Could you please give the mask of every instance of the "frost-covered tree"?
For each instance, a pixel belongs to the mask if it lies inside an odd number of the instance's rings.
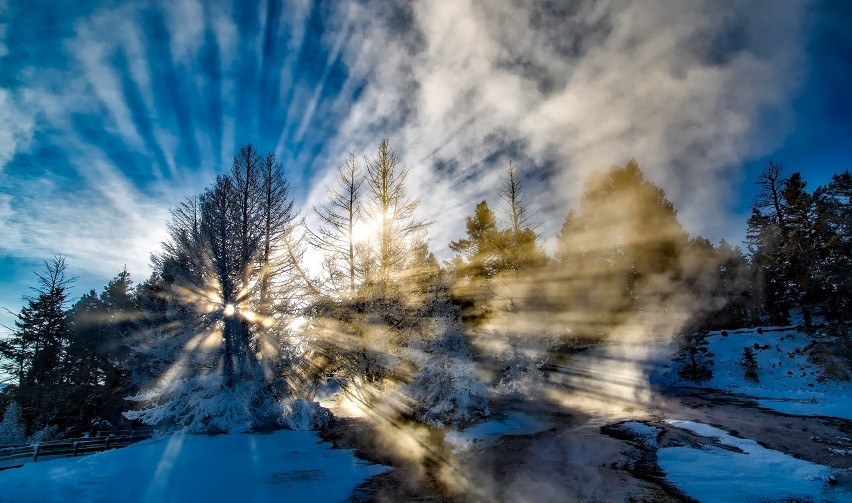
[[[401,392],[410,404],[410,411],[418,420],[435,427],[456,426],[482,418],[490,413],[487,402],[488,390],[478,377],[472,355],[466,344],[462,325],[458,315],[449,303],[439,303],[432,312],[426,332],[428,336],[418,341],[415,353],[417,369],[411,377],[411,381],[402,387]]]
[[[271,153],[262,158],[250,144],[235,156],[230,174],[220,176],[200,197],[190,198],[173,210],[169,227],[170,239],[154,261],[154,274],[140,292],[145,327],[137,345],[142,354],[134,374],[143,390],[132,398],[142,407],[124,415],[152,424],[165,422],[196,431],[223,431],[243,430],[276,421],[280,412],[277,402],[288,394],[282,363],[289,362],[286,319],[292,308],[294,266],[291,237],[295,217],[288,184],[280,164]]]
[[[25,439],[25,431],[21,416],[21,408],[19,404],[13,401],[7,406],[0,424],[0,446],[24,443]]]

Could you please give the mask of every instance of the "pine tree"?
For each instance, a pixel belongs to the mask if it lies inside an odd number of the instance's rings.
[[[449,243],[450,249],[464,257],[466,261],[461,274],[467,276],[471,276],[475,278],[492,278],[498,271],[497,267],[502,246],[501,240],[502,234],[498,231],[496,217],[488,206],[486,201],[482,201],[475,206],[474,216],[466,218],[466,225],[467,237]]]
[[[852,268],[852,175],[848,170],[833,176],[829,184],[816,190],[814,196],[819,230],[822,234],[821,263],[822,283],[820,302],[824,309],[826,316],[834,320],[846,320],[852,312],[852,275],[847,274]]]
[[[551,276],[559,279],[558,300],[566,312],[570,312],[575,320],[575,333],[595,337],[602,336],[640,311],[665,310],[671,298],[681,292],[683,254],[688,245],[688,235],[678,220],[673,204],[667,199],[663,190],[647,180],[634,159],[622,167],[614,167],[587,180],[579,210],[569,214],[560,233],[557,248],[558,265]]]
[[[67,287],[75,279],[66,276],[66,265],[64,256],[59,255],[44,263],[45,272],[36,274],[39,286],[35,287],[36,296],[25,298],[26,304],[17,316],[12,337],[0,349],[0,355],[6,362],[5,367],[11,369],[18,380],[16,399],[21,404],[24,423],[28,430],[40,429],[55,421],[65,405],[63,367],[62,363],[67,325],[65,306],[67,299]]]
[[[697,323],[693,323],[685,328],[680,335],[681,350],[673,360],[681,364],[678,373],[681,378],[698,383],[703,383],[712,378],[713,373],[711,368],[714,364],[713,360],[714,354],[708,350],[708,330]]]
[[[755,357],[754,352],[751,347],[743,347],[743,354],[740,363],[743,369],[745,378],[748,381],[755,383],[759,383],[759,376],[757,371],[759,367]]]
[[[93,421],[102,417],[103,401],[104,396],[103,384],[106,378],[105,369],[106,365],[102,348],[105,338],[105,319],[107,315],[103,304],[95,291],[91,290],[80,298],[71,308],[68,313],[67,345],[64,364],[69,387],[69,397],[74,406],[71,410],[68,418],[74,427],[80,430],[80,433],[87,431]]]

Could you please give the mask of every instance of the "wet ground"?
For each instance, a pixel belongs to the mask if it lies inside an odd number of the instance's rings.
[[[690,420],[716,426],[736,436],[755,440],[764,447],[836,469],[839,483],[852,487],[852,422],[835,418],[791,416],[760,408],[747,398],[710,390],[681,389],[657,396],[641,407],[569,408],[570,400],[562,400],[557,404],[542,400],[495,404],[492,408],[496,417],[513,410],[534,416],[552,425],[547,431],[530,435],[504,436],[495,441],[455,451],[443,441],[445,432],[407,423],[347,418],[338,420],[323,433],[323,438],[341,447],[356,449],[359,456],[370,461],[395,466],[395,470],[369,479],[352,494],[352,501],[499,501],[522,502],[619,501],[654,502],[692,500],[666,481],[656,462],[655,451],[613,426],[625,421],[641,421],[661,429],[660,446],[684,445],[699,446],[713,441],[670,426],[662,421],[666,419]]]

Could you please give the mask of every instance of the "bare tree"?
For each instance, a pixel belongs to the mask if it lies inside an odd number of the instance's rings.
[[[514,159],[510,158],[505,176],[501,178],[502,186],[498,189],[498,193],[503,202],[502,210],[508,222],[508,237],[505,241],[506,268],[517,271],[526,262],[531,262],[539,258],[535,243],[537,236],[534,229],[539,225],[533,221],[534,213],[529,213],[529,203],[525,194],[522,180]]]
[[[754,201],[754,207],[770,215],[773,221],[778,227],[783,237],[787,235],[788,229],[783,210],[783,199],[782,192],[784,184],[786,180],[783,176],[783,167],[779,164],[775,163],[771,160],[758,177],[755,183],[761,188]]]
[[[369,198],[369,214],[378,227],[378,254],[379,284],[380,292],[384,292],[386,286],[404,272],[407,256],[406,252],[412,245],[411,241],[417,232],[426,229],[433,222],[416,219],[414,213],[420,201],[407,195],[406,183],[410,174],[410,168],[401,165],[397,154],[389,146],[388,140],[384,139],[379,145],[375,157],[366,159],[367,171],[367,187]]]
[[[273,285],[278,293],[279,301],[287,289],[285,284],[274,285],[275,278],[289,278],[293,271],[293,264],[286,252],[287,243],[292,233],[297,215],[293,207],[293,201],[289,198],[290,185],[284,174],[282,166],[273,153],[268,153],[263,160],[260,178],[260,223],[262,227],[262,239],[260,256],[259,301],[258,311],[264,316],[271,316],[276,295],[273,291]]]
[[[356,259],[355,226],[361,217],[361,206],[360,202],[361,188],[364,181],[354,153],[350,153],[338,173],[335,186],[327,189],[327,202],[313,209],[321,222],[319,229],[309,235],[311,243],[328,253],[325,266],[333,283],[336,277],[344,276],[348,287],[348,293],[350,297],[354,296],[356,284]],[[338,267],[342,262],[347,272],[343,275]]]

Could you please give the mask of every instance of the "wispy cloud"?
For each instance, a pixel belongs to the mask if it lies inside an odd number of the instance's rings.
[[[72,266],[109,275],[120,263],[141,271],[162,237],[167,210],[185,195],[198,191],[226,166],[238,145],[252,140],[263,150],[276,150],[286,162],[299,201],[305,209],[321,200],[329,176],[351,150],[370,153],[385,136],[413,168],[412,189],[422,200],[421,215],[441,222],[431,229],[432,247],[446,257],[446,242],[463,234],[465,216],[481,198],[496,205],[496,189],[509,155],[517,155],[546,237],[553,234],[580,193],[585,175],[636,156],[651,179],[667,189],[690,230],[717,236],[729,233],[731,192],[741,162],[762,153],[783,135],[802,57],[804,6],[798,3],[735,2],[723,9],[706,2],[587,2],[385,1],[278,4],[264,1],[237,11],[228,3],[183,0],[179,2],[130,2],[73,15],[35,54],[52,56],[38,66],[19,57],[0,86],[0,211],[3,217],[0,250],[10,257],[68,253]],[[0,20],[0,65],[21,49],[9,24]],[[30,12],[16,12],[16,26],[22,26]],[[46,161],[44,152],[60,152]]]

